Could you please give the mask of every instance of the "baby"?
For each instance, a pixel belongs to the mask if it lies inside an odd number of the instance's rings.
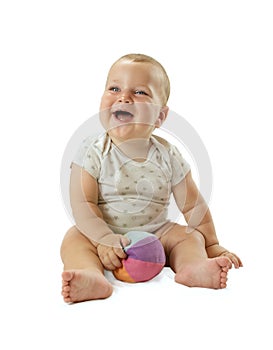
[[[100,107],[100,119],[105,131],[104,135],[86,138],[71,165],[70,196],[72,210],[76,225],[69,230],[65,236],[61,248],[61,255],[64,266],[62,289],[62,294],[65,302],[76,302],[106,298],[112,294],[113,288],[110,282],[104,277],[104,270],[114,270],[122,265],[121,260],[127,256],[122,248],[130,243],[124,234],[129,231],[136,230],[154,233],[160,240],[164,248],[168,265],[175,271],[175,281],[186,286],[218,289],[226,287],[228,270],[233,266],[238,269],[243,264],[238,256],[219,245],[210,211],[207,206],[192,178],[190,168],[176,147],[160,137],[153,135],[153,131],[164,123],[168,114],[167,103],[170,91],[170,83],[165,70],[160,63],[151,57],[140,54],[130,54],[122,57],[115,62],[110,69]],[[168,221],[167,210],[171,194],[188,225],[184,226]]]

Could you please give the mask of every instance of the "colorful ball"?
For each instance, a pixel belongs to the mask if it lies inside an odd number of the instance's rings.
[[[147,281],[151,279],[161,272],[165,264],[166,259],[163,246],[157,237],[153,234],[141,231],[129,231],[126,235],[131,241],[130,245],[126,246],[124,249],[127,255],[127,258],[122,260],[122,267],[121,267],[112,272],[116,278],[122,281],[134,283]]]

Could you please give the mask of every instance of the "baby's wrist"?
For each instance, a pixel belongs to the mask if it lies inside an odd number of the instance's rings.
[[[207,254],[209,258],[217,257],[229,252],[227,250],[219,245],[220,244],[216,243],[208,247],[206,247]]]

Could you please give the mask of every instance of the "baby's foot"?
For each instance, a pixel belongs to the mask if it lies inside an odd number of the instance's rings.
[[[228,271],[232,266],[231,261],[226,257],[215,257],[217,258],[201,260],[184,266],[183,266],[175,276],[175,281],[189,287],[198,287],[211,288],[216,289],[225,288],[227,284],[227,275]]]
[[[77,302],[98,299],[103,299],[108,297],[112,294],[113,288],[112,286],[101,273],[95,271],[89,270],[70,270],[62,272],[62,294],[65,302]]]

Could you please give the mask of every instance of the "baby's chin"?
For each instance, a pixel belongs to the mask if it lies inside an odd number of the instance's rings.
[[[107,131],[112,140],[117,140],[115,141],[123,142],[128,140],[135,139],[137,136],[138,138],[136,131],[133,129],[135,129],[135,125],[133,124],[124,124],[112,128],[108,130]]]
[[[144,124],[129,123],[127,124],[119,125],[119,126],[111,128],[112,129],[107,130],[107,132],[113,141],[120,142],[118,143],[130,140],[149,139],[151,136],[154,129],[154,126],[152,126]]]

